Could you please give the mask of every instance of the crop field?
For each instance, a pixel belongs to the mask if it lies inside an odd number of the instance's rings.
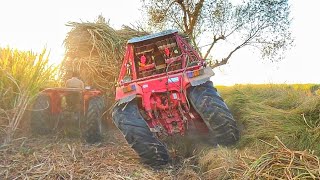
[[[0,179],[320,179],[320,93],[318,84],[272,84],[221,86],[216,87],[233,114],[240,128],[240,140],[236,145],[229,147],[218,146],[214,147],[201,141],[193,136],[182,136],[169,137],[164,140],[171,157],[171,161],[169,165],[158,169],[154,169],[143,164],[138,156],[127,143],[120,131],[115,127],[111,120],[110,110],[112,103],[107,104],[102,142],[93,144],[89,144],[85,142],[79,133],[73,133],[63,130],[51,134],[37,135],[33,134],[30,129],[30,115],[35,98],[42,89],[48,87],[62,87],[66,74],[65,69],[82,68],[88,80],[92,80],[91,85],[99,87],[108,84],[105,88],[107,101],[112,101],[114,97],[113,87],[115,83],[113,80],[117,73],[110,68],[118,68],[107,65],[113,58],[108,59],[104,58],[103,66],[99,65],[101,57],[111,53],[113,57],[122,57],[116,53],[112,54],[110,50],[103,52],[84,53],[83,58],[77,58],[74,64],[67,57],[61,67],[53,67],[48,64],[48,54],[45,50],[39,54],[7,48],[0,48]],[[104,47],[106,42],[114,46],[123,47],[113,42],[120,42],[116,37],[121,37],[121,43],[137,33],[129,29],[122,31],[115,31],[104,27],[94,26],[90,24],[72,24],[75,29],[67,36],[68,52],[69,56],[75,55],[72,50],[77,49],[74,37],[78,37],[81,30],[89,26],[92,31],[87,38],[95,38],[94,33],[101,33],[105,30],[110,32],[105,35],[105,42],[99,41],[91,41],[97,45],[88,44],[84,39],[82,46],[91,47],[83,49],[90,49],[94,46]],[[104,74],[98,73],[104,70],[109,73]],[[107,75],[111,79],[104,79]]]
[[[319,29],[317,25],[320,1],[266,0],[152,0],[110,1],[96,0],[91,2],[71,0],[65,1],[27,1],[5,0],[0,2],[0,21],[3,26],[0,32],[0,180],[320,180],[320,78],[317,47]]]
[[[165,140],[171,155],[172,161],[168,166],[156,170],[149,167],[140,162],[139,158],[126,142],[119,130],[110,122],[110,117],[106,118],[108,127],[104,131],[102,143],[88,144],[79,136],[67,134],[62,131],[58,133],[39,136],[31,134],[28,113],[30,109],[29,105],[40,88],[58,84],[52,76],[44,76],[46,73],[52,73],[57,70],[47,66],[44,54],[38,56],[31,54],[20,54],[9,49],[1,49],[1,58],[7,57],[7,61],[1,61],[1,85],[0,93],[1,99],[0,106],[1,137],[0,158],[0,179],[320,179],[320,165],[319,161],[320,151],[320,98],[315,84],[275,84],[253,85],[217,86],[218,90],[233,113],[241,129],[241,139],[234,147],[213,147],[203,142],[187,137],[173,137]],[[35,59],[31,63],[29,71],[23,71],[27,65],[16,63],[13,57],[18,57]],[[35,76],[35,75],[43,72],[43,76]]]

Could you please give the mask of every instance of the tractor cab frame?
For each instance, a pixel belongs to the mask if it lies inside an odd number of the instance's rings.
[[[118,80],[116,90],[116,105],[114,106],[112,115],[113,121],[122,133],[129,144],[138,154],[143,162],[153,167],[157,167],[168,163],[170,158],[166,145],[161,141],[162,137],[171,136],[177,134],[200,138],[215,145],[231,145],[235,143],[239,140],[239,132],[236,122],[233,117],[227,106],[222,99],[210,79],[214,74],[211,68],[206,66],[205,62],[191,46],[186,39],[174,30],[169,30],[162,32],[140,37],[133,38],[128,41],[126,51]]]
[[[152,131],[171,135],[176,133],[185,134],[185,125],[196,116],[190,110],[190,105],[187,100],[186,93],[186,89],[190,86],[195,86],[203,83],[209,80],[214,73],[208,66],[207,68],[204,60],[199,55],[177,31],[173,30],[168,30],[161,32],[141,37],[133,38],[129,40],[118,80],[118,86],[116,89],[116,99],[119,104],[126,103],[138,97],[141,102],[140,104],[141,112],[147,121],[149,126]]]

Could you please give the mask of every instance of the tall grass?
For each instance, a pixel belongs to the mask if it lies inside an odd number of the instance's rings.
[[[35,96],[41,87],[45,86],[53,77],[56,69],[48,65],[48,55],[45,48],[40,54],[36,54],[30,51],[21,51],[8,48],[0,48],[0,116],[1,134],[4,134],[4,145],[11,141],[27,107]]]
[[[241,138],[239,143],[234,148],[225,148],[211,149],[199,158],[199,163],[204,179],[215,177],[215,179],[316,179],[320,177],[320,108],[320,96],[312,92],[314,85],[277,85],[272,84],[268,85],[238,85],[230,87],[217,87],[223,97],[239,123],[241,131]]]
[[[310,149],[315,151],[316,155],[320,155],[320,127],[320,96],[314,95],[310,93],[310,89],[311,85],[238,85],[233,87],[221,87],[219,88],[222,94],[230,108],[233,111],[236,118],[242,126],[242,135],[240,143],[238,145],[239,148],[257,145],[257,147],[261,146],[261,141],[265,141],[269,142],[274,141],[274,137],[278,136],[288,147],[300,150]]]

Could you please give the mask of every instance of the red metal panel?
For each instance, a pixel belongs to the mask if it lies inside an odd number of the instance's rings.
[[[50,97],[50,108],[51,114],[58,114],[62,112],[63,110],[61,106],[62,100],[62,98],[69,95],[70,93],[75,92],[79,92],[81,93],[83,109],[80,109],[84,112],[87,110],[89,99],[96,96],[102,95],[102,92],[98,90],[85,90],[73,88],[48,88],[41,92],[47,95]]]

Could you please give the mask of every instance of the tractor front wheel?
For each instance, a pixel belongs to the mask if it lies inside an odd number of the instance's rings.
[[[207,81],[206,83],[196,86],[188,88],[188,98],[196,111],[197,111],[209,129],[210,133],[210,141],[215,144],[224,145],[231,145],[236,143],[239,139],[239,132],[236,121],[234,119],[230,111],[227,106],[214,87],[211,81]]]
[[[142,162],[155,168],[167,164],[169,160],[169,154],[167,150],[165,145],[151,132],[146,122],[141,115],[136,101],[135,100],[131,101],[131,102],[117,106],[113,110],[112,117],[115,124],[120,130],[128,143],[135,151],[140,157]]]

